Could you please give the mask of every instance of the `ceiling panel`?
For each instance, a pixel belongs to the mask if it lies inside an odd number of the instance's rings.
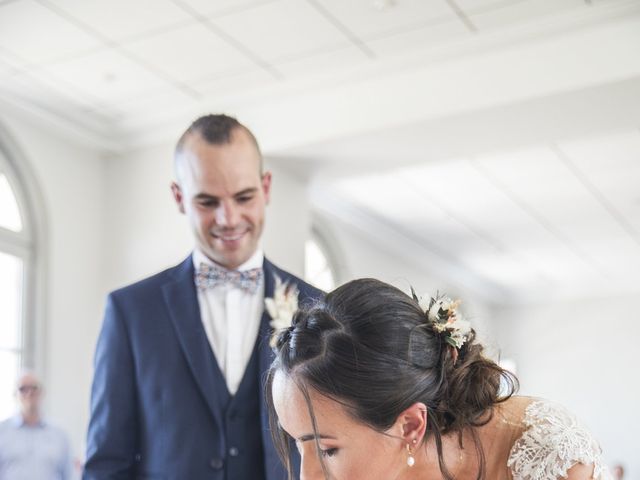
[[[529,1],[530,0],[455,0],[455,3],[467,14],[482,11],[490,10],[503,7],[507,5],[515,5],[518,3]]]
[[[522,264],[516,261],[511,257],[506,255],[482,255],[474,251],[462,251],[458,257],[478,275],[486,278],[510,291],[515,291],[519,290],[524,291],[531,288],[539,288],[550,285],[550,279],[536,272],[523,269]]]
[[[4,77],[15,74],[16,72],[16,67],[10,63],[4,58],[0,56],[0,77]]]
[[[507,27],[512,27],[518,24],[531,23],[540,20],[541,17],[549,16],[553,14],[564,13],[573,10],[583,10],[589,7],[583,0],[525,0],[527,1],[509,2],[505,2],[495,8],[477,13],[471,13],[468,15],[472,23],[480,30]]]
[[[444,0],[404,0],[400,2],[394,2],[387,8],[381,9],[375,7],[375,2],[368,0],[354,0],[350,1],[338,0],[316,0],[348,29],[357,36],[363,38],[377,36],[381,34],[398,33],[405,29],[413,29],[427,23],[436,23],[457,20],[455,13]]]
[[[560,142],[559,148],[568,158],[571,162],[586,178],[606,199],[614,210],[632,228],[632,235],[640,239],[640,129],[604,135],[594,138]]]
[[[55,78],[63,81],[79,92],[91,95],[103,102],[121,101],[135,97],[151,90],[166,87],[166,82],[151,73],[136,63],[110,49],[104,49],[95,53],[76,59],[47,66],[44,70]]]
[[[525,212],[470,163],[466,161],[450,161],[426,166],[403,169],[400,173],[410,186],[432,202],[448,212],[450,216],[467,226],[470,239],[464,250],[459,251],[460,256],[469,256],[482,262],[487,258],[505,257],[500,260],[504,265],[507,258],[520,268],[523,276],[548,278],[557,276],[559,271],[571,271],[581,267],[579,260],[567,255],[566,248],[555,238]],[[548,251],[558,250],[558,256],[563,255],[567,258],[561,262],[540,260],[539,249],[544,249]],[[491,247],[484,256],[475,246],[479,240]]]
[[[0,7],[0,47],[18,56],[25,62],[30,64],[51,61],[76,55],[89,51],[102,43],[96,38],[32,0],[23,0],[7,4]]]
[[[342,196],[352,201],[393,225],[401,225],[404,232],[409,232],[414,239],[419,239],[442,256],[464,265],[462,255],[468,252],[477,252],[477,256],[495,256],[497,252],[495,247],[473,232],[468,226],[438,204],[431,201],[418,190],[407,184],[405,176],[397,173],[381,175],[371,175],[338,182],[338,188]]]
[[[623,237],[625,232],[619,224],[576,176],[562,163],[551,149],[533,149],[499,156],[486,157],[476,160],[495,178],[509,189],[511,195],[519,200],[541,223],[554,232],[560,241],[570,246],[577,255],[599,272],[605,273],[609,267],[608,260],[599,256],[592,243],[593,239],[605,239],[611,237]]]
[[[169,0],[110,0],[106,1],[84,0],[49,0],[54,4],[74,18],[112,40],[120,40],[127,37],[138,36],[142,34],[182,22],[193,20],[189,15]]]
[[[108,103],[100,104],[98,108],[110,116],[119,123],[131,121],[133,123],[139,123],[142,118],[150,120],[157,116],[157,112],[163,110],[171,108],[176,110],[183,109],[192,108],[198,105],[202,100],[196,99],[180,90],[171,86],[163,86],[146,90],[143,94],[120,101],[113,101]]]
[[[11,100],[26,105],[32,104],[34,96],[39,98],[38,106],[50,112],[54,115],[60,115],[56,112],[64,111],[63,117],[73,118],[73,113],[88,113],[96,100],[90,95],[79,94],[63,82],[55,81],[49,77],[41,75],[33,75],[29,70],[21,72],[4,78],[0,90],[3,95],[9,95]]]
[[[307,3],[296,0],[281,0],[237,13],[215,19],[214,23],[230,36],[239,41],[251,51],[268,62],[281,61],[299,57],[309,52],[315,52],[325,49],[331,49],[344,45],[348,45],[348,38],[333,25]]]
[[[0,46],[0,60],[3,64],[16,70],[22,69],[25,65],[25,62],[14,54],[6,50]]]
[[[630,240],[628,236],[622,235],[617,236],[611,235],[605,238],[595,239],[587,239],[590,251],[605,264],[604,272],[612,277],[634,278],[640,281],[640,255],[638,245],[634,242]]]
[[[252,61],[201,24],[196,24],[170,30],[166,32],[123,45],[124,49],[132,52],[147,63],[170,76],[182,81],[193,81],[205,79],[226,72],[233,72],[253,65]]]
[[[265,4],[274,2],[279,0],[202,0],[177,0],[181,3],[186,5],[197,12],[198,14],[206,16],[215,16],[233,13],[248,9]]]
[[[431,48],[442,45],[448,42],[468,38],[471,34],[467,28],[462,22],[456,20],[436,24],[423,26],[416,28],[409,28],[392,34],[366,39],[365,42],[368,47],[380,57],[396,57],[418,51],[427,51]]]
[[[190,86],[199,93],[206,95],[209,100],[209,104],[216,105],[218,101],[228,96],[236,94],[241,92],[246,101],[250,96],[251,90],[259,88],[267,89],[277,83],[276,79],[270,73],[263,69],[258,67],[253,67],[236,73],[214,77],[191,83]]]
[[[317,74],[327,76],[334,74],[339,70],[343,73],[347,70],[352,69],[356,69],[363,65],[371,62],[371,59],[364,54],[361,49],[351,46],[347,46],[338,49],[326,51],[283,62],[276,63],[275,66],[278,71],[284,75],[285,79],[290,79],[313,76]]]
[[[392,228],[398,226],[414,240],[444,259],[508,290],[521,286],[538,287],[549,283],[550,278],[509,251],[501,251],[486,241],[450,210],[428,199],[419,191],[406,183],[406,175],[397,173],[383,175],[367,176],[339,182],[339,189],[341,195],[390,224]],[[464,188],[464,184],[457,187]]]

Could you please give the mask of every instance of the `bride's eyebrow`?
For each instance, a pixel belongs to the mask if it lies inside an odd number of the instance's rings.
[[[307,434],[302,436],[298,437],[298,441],[303,442],[304,442],[316,439],[327,439],[336,440],[336,438],[331,436],[321,434],[315,435],[317,434]]]

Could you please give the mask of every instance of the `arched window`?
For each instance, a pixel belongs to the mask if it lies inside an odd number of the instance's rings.
[[[324,241],[316,232],[312,232],[312,236],[305,242],[305,280],[320,289],[326,292],[333,290],[336,286],[336,279],[335,270],[333,266]]]
[[[18,373],[23,366],[31,364],[33,357],[33,343],[31,339],[31,331],[28,319],[32,318],[33,308],[27,300],[33,291],[33,270],[32,260],[34,256],[33,231],[28,213],[24,187],[19,180],[18,172],[14,169],[0,137],[0,418],[4,418],[14,412],[14,391]]]

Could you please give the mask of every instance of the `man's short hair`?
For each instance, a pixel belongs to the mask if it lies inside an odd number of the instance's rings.
[[[230,144],[234,130],[241,129],[245,131],[255,145],[261,157],[260,149],[257,142],[251,131],[236,119],[232,117],[222,114],[210,114],[197,118],[182,135],[178,141],[175,150],[176,155],[182,151],[185,142],[188,137],[193,134],[198,134],[208,143],[214,145]]]

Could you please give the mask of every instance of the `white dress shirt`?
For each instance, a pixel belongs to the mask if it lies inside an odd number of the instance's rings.
[[[219,367],[225,378],[229,392],[233,395],[237,392],[255,345],[258,334],[262,314],[264,310],[264,278],[253,295],[231,285],[221,285],[202,291],[198,289],[198,299],[202,321],[209,343],[217,361]],[[257,250],[249,260],[236,269],[240,271],[263,267],[264,256],[262,250]],[[204,263],[222,268],[196,249],[193,254],[193,260],[196,270]]]

